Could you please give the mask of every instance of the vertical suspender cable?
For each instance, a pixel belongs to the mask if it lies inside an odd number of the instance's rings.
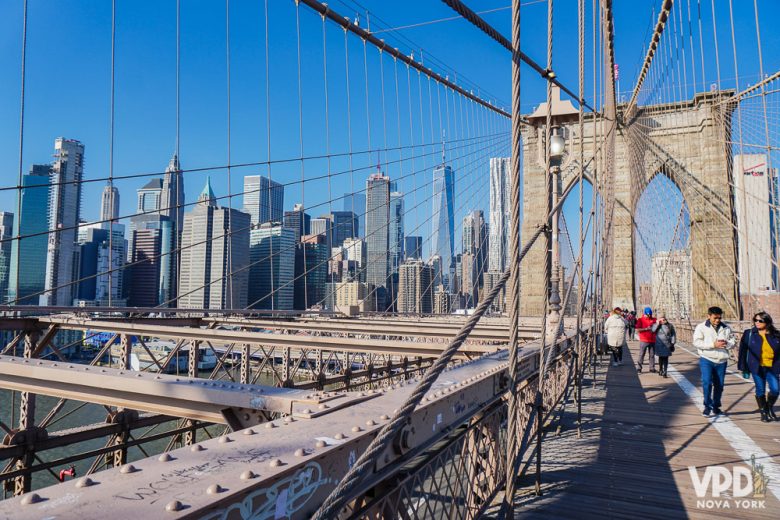
[[[322,26],[323,60],[324,109],[325,119],[325,136],[326,156],[328,199],[328,207],[329,217],[326,221],[326,228],[329,232],[326,233],[327,248],[327,258],[331,257],[334,228],[334,218],[332,206],[331,164],[330,147],[329,104],[328,72],[327,65],[327,36],[326,18],[323,14],[321,17]],[[329,272],[330,270],[326,263],[326,280],[332,281],[332,277]],[[304,260],[303,270],[305,272],[309,269]],[[308,293],[308,287],[304,283],[304,293]],[[304,252],[307,246],[302,245]]]
[[[21,221],[23,170],[24,130],[25,100],[26,58],[27,38],[28,2],[24,0],[23,7],[22,47],[20,77],[21,78],[20,95],[19,149],[17,197],[17,213],[14,226],[17,228],[16,239],[16,247],[17,253],[15,258],[16,268],[14,284],[15,288],[15,301],[19,301],[20,297],[20,285],[19,272],[22,264],[21,259],[22,254],[21,241]],[[11,424],[15,424],[16,392],[12,390],[11,411]]]
[[[227,173],[228,195],[227,236],[227,258],[226,267],[228,272],[227,277],[227,297],[223,291],[221,295],[222,300],[221,305],[222,308],[234,308],[233,275],[233,235],[232,228],[233,220],[232,197],[231,168],[231,78],[230,55],[230,0],[226,0],[225,5],[225,10],[226,24],[225,28],[226,42],[226,70],[227,110]],[[208,308],[210,302],[205,302]]]
[[[306,233],[305,217],[306,213],[305,192],[305,164],[304,155],[303,122],[302,85],[301,64],[301,44],[300,21],[300,3],[296,0],[295,4],[296,10],[296,40],[297,62],[297,80],[299,120],[299,139],[300,161],[301,185],[301,208],[300,223],[296,224],[298,226],[297,235],[299,230],[301,235]],[[303,275],[303,282],[304,288],[308,287],[307,271],[304,267],[307,265],[306,256],[306,250],[305,245],[295,245],[302,248],[304,270]],[[308,290],[304,290],[304,307],[308,309]],[[347,81],[348,97],[348,128],[351,128],[351,119],[349,115],[349,87]],[[351,129],[350,131],[350,171],[352,168]],[[345,49],[346,47],[346,28],[345,30]]]
[[[267,196],[268,218],[271,222],[271,203],[274,191],[272,186],[271,163],[271,117],[270,86],[270,66],[269,62],[270,58],[269,43],[269,21],[268,0],[264,0],[264,18],[265,32],[264,36],[265,58],[266,113],[266,132],[268,185]],[[276,297],[274,283],[274,263],[273,240],[273,231],[271,227],[269,231],[268,244],[269,242],[269,264],[270,286],[270,306],[272,311],[276,310]],[[262,200],[262,193],[259,187],[258,188],[261,202]],[[280,229],[280,249],[282,242],[282,235]],[[258,226],[262,220],[262,214],[259,219]]]
[[[115,127],[115,56],[116,12],[116,1],[112,0],[111,52],[110,109],[110,127],[109,150],[109,174],[108,185],[110,188],[110,202],[109,239],[108,262],[107,267],[108,271],[107,275],[108,289],[108,306],[112,307],[113,279],[114,275],[113,268],[113,260],[114,256],[113,245],[113,226],[115,210],[115,202],[113,180]]]

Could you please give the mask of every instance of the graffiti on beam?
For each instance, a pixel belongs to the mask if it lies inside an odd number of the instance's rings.
[[[161,494],[165,492],[169,492],[177,488],[186,487],[207,478],[212,474],[224,471],[235,464],[252,464],[261,463],[271,459],[269,451],[259,448],[254,448],[232,455],[223,455],[216,458],[165,473],[154,480],[127,492],[114,495],[114,498],[133,501],[148,501],[148,503],[154,503],[166,497],[169,493]]]
[[[311,497],[322,487],[331,483],[331,479],[324,477],[320,464],[315,461],[311,461],[292,475],[281,480],[270,487],[257,490],[249,494],[240,502],[206,516],[203,520],[225,520],[229,518],[234,518],[237,513],[242,520],[262,520],[288,518],[292,516],[303,508]],[[255,503],[259,504],[259,508],[255,509]]]

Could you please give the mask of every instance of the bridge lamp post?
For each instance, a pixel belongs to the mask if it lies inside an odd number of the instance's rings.
[[[559,235],[559,223],[560,209],[552,215],[552,224],[551,228],[552,238],[552,248],[550,289],[550,312],[548,317],[549,331],[553,340],[560,325],[561,319],[561,297],[560,293],[561,271]],[[562,127],[555,125],[550,128],[549,142],[550,162],[550,173],[553,185],[552,194],[552,206],[556,207],[560,199],[561,173],[561,164],[564,157],[566,146],[565,134]]]

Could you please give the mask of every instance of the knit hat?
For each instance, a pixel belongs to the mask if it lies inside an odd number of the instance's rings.
[[[652,311],[651,307],[645,307],[644,310],[644,314],[648,315],[652,315]]]

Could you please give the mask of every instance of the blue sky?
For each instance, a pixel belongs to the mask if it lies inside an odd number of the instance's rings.
[[[364,189],[365,178],[379,161],[392,178],[399,178],[407,199],[407,233],[428,236],[430,171],[441,153],[435,146],[421,147],[446,135],[449,159],[460,174],[456,188],[456,222],[469,209],[488,209],[487,158],[508,154],[507,122],[433,86],[430,99],[424,77],[420,93],[414,72],[408,89],[405,69],[368,47],[368,71],[364,68],[362,43],[348,37],[346,61],[343,30],[326,24],[328,115],[326,119],[322,19],[304,6],[300,6],[302,109],[299,113],[296,11],[293,0],[268,1],[268,74],[266,78],[264,2],[233,0],[230,4],[231,109],[230,114],[230,164],[252,163],[251,167],[231,168],[229,188],[225,169],[186,173],[186,199],[194,200],[209,174],[218,197],[240,192],[243,174],[270,174],[267,162],[300,157],[299,114],[302,120],[303,156],[348,153],[350,129],[353,152],[383,147],[404,149],[381,154],[342,155],[336,158],[276,163],[269,167],[272,178],[288,184],[284,205],[303,201],[317,215],[341,207],[341,201],[326,202],[348,191]],[[106,177],[109,171],[110,1],[30,0],[23,168],[26,173],[31,164],[50,162],[56,136],[80,139],[86,146],[86,179]],[[117,0],[116,57],[115,176],[162,172],[175,147],[175,1]],[[181,162],[184,169],[209,168],[228,164],[228,137],[225,2],[181,0]],[[409,54],[411,41],[428,66],[501,105],[510,99],[510,65],[508,52],[461,19],[381,34],[389,42]],[[19,109],[22,1],[5,2],[0,24],[0,130],[0,185],[16,186],[19,158]],[[653,11],[661,1],[615,2],[615,35],[622,90],[630,91],[645,52]],[[366,6],[371,13],[372,29],[409,25],[454,15],[441,1],[331,1],[332,8],[367,25]],[[576,90],[577,68],[576,1],[555,1],[555,68],[561,80]],[[752,2],[739,2],[734,6],[741,88],[756,79],[758,70]],[[523,9],[523,48],[535,61],[544,62],[546,3],[526,0]],[[780,19],[778,2],[760,0],[765,71],[778,69],[780,37],[767,21]],[[722,86],[734,86],[727,1],[716,1],[720,47]],[[544,83],[524,67],[522,104],[528,112],[544,98]],[[116,181],[122,195],[121,216],[134,213],[135,192],[149,177]],[[102,181],[85,185],[82,218],[97,219]],[[711,33],[704,31],[707,84],[715,80]],[[509,10],[500,10],[483,16],[508,37]],[[509,0],[468,1],[476,11],[506,7]],[[14,191],[0,192],[0,210],[16,211]],[[350,118],[347,126],[346,63],[350,68]],[[711,26],[710,2],[702,2],[704,28]],[[586,81],[589,98],[592,79],[589,70]],[[384,76],[384,119],[382,107],[382,72]],[[240,208],[241,198],[236,196],[230,204]],[[585,59],[590,64],[590,34]],[[569,205],[570,225],[577,222]],[[366,110],[366,75],[369,101]]]

